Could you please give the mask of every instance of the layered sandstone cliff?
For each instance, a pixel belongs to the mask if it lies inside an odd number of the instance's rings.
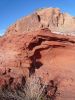
[[[18,21],[14,24],[9,27],[7,32],[5,33],[14,34],[20,32],[20,33],[23,32],[28,32],[33,31],[44,28],[48,28],[52,31],[54,32],[61,33],[71,34],[75,33],[75,18],[71,16],[67,13],[63,13],[59,10],[61,9],[55,8],[43,8],[45,9],[40,9],[35,12],[34,13],[30,15],[25,17]]]
[[[0,38],[0,100],[75,100],[75,36],[66,35],[60,34],[55,34],[58,33],[62,33],[67,34],[67,33],[71,34],[75,32],[75,18],[69,15],[70,14],[61,13],[59,9],[57,8],[48,8],[46,9],[40,9],[33,14],[26,17],[25,17],[9,27],[5,35],[1,37]]]

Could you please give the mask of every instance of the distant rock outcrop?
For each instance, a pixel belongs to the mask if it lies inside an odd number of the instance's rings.
[[[59,10],[61,9],[55,8],[46,8],[42,9],[39,9],[34,13],[21,19],[22,20],[19,20],[14,24],[9,27],[6,33],[9,34],[13,33],[12,34],[24,32],[28,32],[33,31],[44,28],[49,28],[52,32],[65,33],[71,34],[75,33],[75,18],[66,13],[63,13]]]

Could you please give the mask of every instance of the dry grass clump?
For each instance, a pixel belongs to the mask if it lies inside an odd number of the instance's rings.
[[[5,87],[4,85],[0,91],[0,100],[55,100],[56,98],[58,87],[58,82],[53,80],[50,80],[48,83],[44,84],[46,83],[42,83],[42,79],[41,78],[36,76],[37,75],[32,75],[32,76],[26,79],[26,81],[23,79],[22,78],[22,83],[18,83],[15,88],[16,89],[12,90],[10,85],[6,84],[5,83]],[[25,81],[25,83],[23,82]]]

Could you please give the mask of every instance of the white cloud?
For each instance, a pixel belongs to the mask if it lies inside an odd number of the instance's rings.
[[[0,36],[4,35],[5,31],[5,29],[1,29],[0,32]]]

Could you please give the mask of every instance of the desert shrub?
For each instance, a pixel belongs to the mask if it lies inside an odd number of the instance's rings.
[[[34,75],[33,77],[33,75],[27,79],[25,87],[27,88],[25,88],[26,94],[26,99],[29,100],[37,100],[38,96],[39,96],[42,89],[41,78],[37,77]]]
[[[24,100],[55,100],[57,94],[58,86],[58,81],[52,80],[51,80],[47,83],[42,83],[42,79],[38,77],[34,76],[31,76],[27,81],[26,86],[26,90],[25,88],[26,94],[26,99]]]
[[[46,83],[42,83],[42,79],[41,78],[36,76],[37,75],[33,75],[31,76],[25,80],[24,81],[24,76],[22,80],[24,83],[19,83],[17,84],[15,89],[13,91],[10,86],[9,84],[9,87],[7,83],[6,82],[5,87],[4,85],[0,91],[0,100],[55,100],[56,98],[58,87],[58,82],[54,80],[50,80],[49,82],[45,84]]]

